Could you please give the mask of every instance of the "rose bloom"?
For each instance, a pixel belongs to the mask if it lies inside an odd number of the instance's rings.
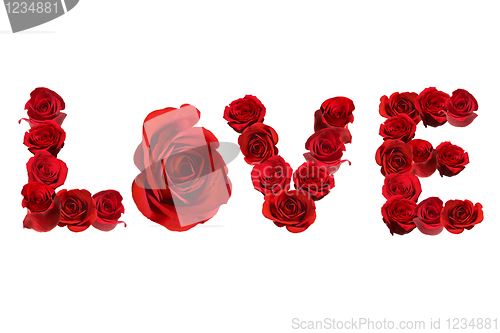
[[[308,161],[313,162],[319,166],[327,168],[330,173],[335,173],[340,167],[342,163],[348,160],[341,160],[345,146],[341,141],[340,136],[336,130],[332,128],[327,128],[316,132],[308,138],[305,147],[309,152],[304,154],[305,159]]]
[[[271,127],[261,123],[256,123],[246,128],[237,140],[245,160],[248,164],[253,165],[264,162],[267,159],[278,154],[278,149],[276,145],[278,141],[278,135],[275,130]]]
[[[68,168],[64,162],[56,158],[51,154],[44,150],[36,152],[34,156],[26,164],[29,182],[37,182],[45,184],[55,189],[64,184],[67,176]]]
[[[125,223],[121,221],[118,221],[121,216],[124,212],[124,207],[122,203],[123,198],[119,192],[114,190],[105,190],[97,193],[92,196],[95,202],[97,214],[97,220],[91,225],[94,227],[102,231],[110,231],[114,229],[118,223]]]
[[[392,117],[398,114],[406,114],[412,118],[416,125],[420,122],[420,118],[417,111],[415,107],[415,101],[418,95],[413,92],[406,92],[402,93],[394,92],[389,98],[385,95],[381,97],[380,101],[379,110],[380,115],[386,118]]]
[[[146,118],[143,125],[143,141],[137,148],[134,158],[134,162],[141,172],[135,179],[132,185],[132,196],[138,208],[144,216],[172,231],[186,231],[201,223],[206,222],[214,216],[222,204],[226,204],[231,194],[231,183],[227,175],[228,171],[221,155],[216,150],[219,146],[218,140],[210,131],[200,127],[193,127],[200,118],[200,113],[193,105],[183,105],[180,109],[168,108],[151,112]]]
[[[398,139],[407,142],[413,138],[416,130],[416,126],[413,120],[406,114],[398,114],[388,119],[380,126],[379,135],[382,136],[385,140],[392,139]]]
[[[423,233],[427,235],[436,235],[442,232],[443,228],[441,221],[441,212],[443,208],[443,203],[441,199],[437,197],[430,197],[420,202],[417,206],[417,215],[414,221],[418,229]]]
[[[266,108],[257,97],[251,95],[247,95],[244,97],[236,100],[230,103],[230,105],[225,107],[224,114],[224,119],[228,121],[228,125],[238,133],[242,133],[245,128],[255,123],[261,123],[264,121],[264,117],[266,113]]]
[[[399,195],[406,199],[417,202],[420,195],[422,191],[420,182],[418,178],[414,175],[410,173],[393,173],[389,174],[385,177],[384,184],[382,190],[382,194],[386,199],[390,199],[391,197]]]
[[[474,112],[478,110],[478,104],[476,100],[473,95],[466,90],[462,89],[456,89],[452,94],[448,101],[446,106],[447,112],[447,119],[450,124],[457,127],[464,127],[469,125],[478,115]]]
[[[437,166],[437,151],[433,149],[432,144],[425,140],[418,139],[414,139],[408,142],[412,149],[413,161],[413,173],[419,177],[428,177],[432,175],[436,170]]]
[[[24,140],[24,145],[28,147],[28,150],[34,154],[38,151],[44,150],[50,152],[53,156],[57,157],[57,155],[64,145],[66,134],[64,130],[58,124],[51,120],[48,120],[32,127],[29,131],[25,133]]]
[[[450,97],[449,95],[441,91],[438,91],[435,87],[431,87],[423,90],[418,96],[415,101],[415,105],[416,109],[420,116],[425,127],[429,126],[433,127],[437,127],[442,125],[447,122],[446,105]]]
[[[461,147],[454,145],[449,142],[443,142],[436,148],[437,154],[437,168],[441,176],[446,176],[450,177],[459,174],[465,167],[469,162],[469,158],[468,153],[464,151]]]
[[[305,231],[316,220],[315,203],[306,192],[295,190],[279,192],[277,195],[269,194],[264,197],[263,211],[263,215],[274,222],[277,227],[285,227],[289,232],[298,233]]]
[[[54,189],[47,185],[36,182],[31,182],[23,186],[21,194],[23,195],[22,206],[23,207],[28,209],[28,213],[23,222],[23,228],[32,229],[38,232],[48,232],[58,225],[61,215],[61,199],[55,195]]]
[[[312,162],[305,162],[295,172],[293,175],[295,189],[308,192],[311,196],[312,199],[316,201],[321,199],[326,196],[335,185],[334,176],[330,174],[327,168],[319,166]]]
[[[85,190],[75,189],[70,190],[62,189],[57,194],[61,200],[61,218],[59,224],[60,227],[67,226],[69,230],[76,232],[80,232],[85,230],[97,220],[97,213],[94,200],[93,200],[89,191]]]
[[[394,196],[389,199],[386,202],[382,207],[382,214],[384,223],[386,224],[392,235],[396,234],[403,235],[408,233],[412,231],[416,226],[413,220],[416,215],[416,204],[414,201],[406,199],[401,196]]]
[[[65,104],[63,99],[55,92],[46,88],[40,87],[32,91],[30,95],[30,100],[26,103],[25,108],[27,111],[29,118],[29,123],[33,126],[42,123],[46,120],[52,120],[59,125],[61,125],[67,114],[60,112],[65,109]]]
[[[271,193],[275,194],[279,192],[290,188],[290,183],[293,170],[288,163],[287,164],[281,156],[278,155],[271,157],[259,164],[255,165],[251,173],[252,182],[255,189],[263,194],[267,194]]]
[[[355,107],[353,103],[349,98],[343,97],[334,97],[323,102],[319,110],[315,111],[314,131],[316,132],[325,128],[336,128],[339,133],[343,143],[350,143],[352,138],[348,128],[347,130],[348,124],[354,122],[353,112]]]
[[[479,202],[474,205],[470,200],[448,200],[446,203],[441,213],[441,224],[450,232],[456,234],[462,233],[465,229],[470,230],[476,225],[483,221],[483,215],[482,206]]]
[[[377,150],[375,158],[377,164],[381,166],[381,173],[386,176],[392,173],[402,173],[411,172],[413,167],[413,159],[411,147],[406,143],[400,140],[387,140]]]

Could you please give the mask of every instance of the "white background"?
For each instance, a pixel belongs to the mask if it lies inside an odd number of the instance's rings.
[[[441,318],[443,329],[447,317],[488,318],[499,317],[498,168],[499,81],[498,8],[495,1],[247,1],[81,1],[71,12],[54,21],[21,33],[12,35],[5,11],[0,8],[0,93],[2,160],[0,247],[0,332],[292,332],[292,318],[303,320],[366,318],[373,320],[426,320]],[[237,134],[222,120],[224,105],[247,94],[257,95],[268,109],[265,121],[279,132],[279,151],[294,169],[303,162],[304,142],[313,132],[313,113],[327,97],[346,96],[355,102],[353,141],[344,156],[352,161],[352,167],[345,164],[335,176],[337,186],[328,197],[317,203],[317,220],[305,233],[293,235],[261,216],[262,196],[251,187],[250,172],[241,155],[228,166],[234,189],[231,199],[212,220],[185,233],[170,232],[143,217],[133,203],[129,187],[138,172],[131,156],[141,140],[141,123],[149,111],[190,102],[202,111],[200,125],[212,130],[220,141],[236,142]],[[422,197],[439,196],[444,200],[466,198],[484,205],[485,222],[460,235],[425,236],[416,230],[405,236],[391,236],[381,219],[383,177],[373,157],[382,141],[377,132],[384,119],[378,115],[379,97],[398,91],[419,91],[432,85],[450,94],[457,88],[468,89],[479,102],[478,118],[467,128],[455,128],[448,124],[436,129],[419,125],[416,136],[435,144],[448,140],[469,152],[471,162],[458,177],[442,178],[437,174],[422,180]],[[70,168],[65,188],[85,188],[94,193],[111,187],[124,195],[126,229],[121,225],[108,234],[92,228],[80,234],[61,227],[43,235],[22,227],[21,187],[27,182],[25,164],[31,156],[22,142],[28,124],[17,125],[30,92],[39,85],[53,89],[65,99],[67,116],[63,126],[67,133],[66,144],[59,156]]]

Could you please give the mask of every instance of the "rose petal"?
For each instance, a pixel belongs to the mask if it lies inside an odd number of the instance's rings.
[[[32,213],[31,212],[27,214],[23,222],[23,227],[28,229],[32,229],[39,232],[47,232],[55,228],[58,224],[60,220],[61,214],[61,200],[59,196],[55,196],[52,206],[44,212]]]
[[[472,123],[474,119],[478,116],[476,113],[473,113],[468,116],[462,119],[458,119],[454,118],[448,114],[447,115],[447,119],[449,123],[453,126],[458,127],[465,127]]]
[[[412,173],[419,177],[423,178],[431,176],[437,169],[437,151],[433,150],[431,154],[431,156],[427,161],[419,163],[414,163]]]
[[[417,227],[423,234],[428,235],[437,235],[441,233],[443,231],[444,227],[441,225],[438,226],[433,228],[434,227],[430,227],[423,222],[420,218],[416,217],[414,220],[415,223]]]

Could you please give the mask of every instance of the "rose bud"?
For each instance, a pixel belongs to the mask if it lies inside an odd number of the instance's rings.
[[[94,227],[102,231],[110,231],[114,229],[118,223],[125,223],[121,221],[118,221],[121,216],[124,212],[124,207],[122,203],[123,198],[118,191],[112,190],[106,190],[97,193],[92,196],[93,200],[94,199],[97,212],[97,217],[96,221],[91,225]]]
[[[294,185],[295,189],[308,192],[313,200],[318,201],[328,194],[335,185],[334,176],[330,174],[327,168],[319,166],[312,162],[305,162],[295,172],[293,175]]]
[[[36,125],[32,127],[29,131],[25,133],[24,139],[24,143],[28,148],[28,150],[34,154],[38,151],[44,150],[50,152],[53,156],[57,157],[57,155],[64,145],[66,134],[64,130],[58,124],[51,120],[47,120],[42,123]]]
[[[228,125],[234,129],[237,133],[242,133],[245,128],[255,123],[262,123],[267,109],[257,97],[250,95],[246,95],[245,97],[236,100],[230,103],[230,105],[225,107],[224,114],[224,119],[228,121]]]
[[[313,162],[321,167],[325,167],[332,174],[336,172],[340,168],[341,164],[347,161],[350,164],[349,160],[341,160],[345,146],[341,141],[339,133],[334,128],[327,128],[316,132],[308,138],[304,147],[311,152],[309,152],[304,154],[305,159],[310,162]]]
[[[21,193],[23,196],[22,206],[28,209],[28,213],[23,222],[23,228],[32,229],[38,232],[48,232],[58,225],[61,215],[61,199],[55,195],[54,189],[47,185],[36,182],[30,182],[24,186]]]
[[[399,195],[406,199],[417,202],[420,195],[422,191],[420,182],[418,178],[414,174],[408,173],[393,173],[387,175],[384,180],[384,184],[382,190],[382,194],[386,199],[390,199],[391,197]]]
[[[413,161],[411,146],[400,140],[387,140],[377,150],[375,158],[378,165],[381,166],[381,173],[385,176],[392,173],[404,173],[412,171]]]
[[[61,211],[61,219],[58,226],[62,227],[67,226],[69,230],[76,232],[80,232],[85,230],[97,220],[97,213],[95,203],[90,194],[87,190],[82,190],[76,189],[70,190],[62,189],[57,194],[61,199],[62,208]]]
[[[396,234],[403,235],[412,231],[416,226],[414,221],[413,221],[416,215],[416,202],[406,199],[401,196],[394,196],[388,199],[381,209],[384,223],[387,225],[392,235]]]
[[[37,182],[45,184],[55,189],[64,184],[67,176],[68,169],[65,163],[58,159],[48,152],[44,150],[36,152],[34,157],[30,158],[26,166],[28,175],[29,182]]]
[[[277,155],[271,157],[259,164],[255,165],[251,173],[252,182],[255,189],[263,194],[276,194],[281,191],[285,190],[286,192],[290,187],[290,183],[293,170],[288,163],[287,164],[281,156]]]
[[[393,140],[398,139],[404,142],[407,142],[413,138],[416,130],[416,126],[413,120],[406,114],[398,114],[394,116],[389,118],[380,126],[379,135],[383,137],[384,140],[393,139]]]
[[[34,126],[42,123],[47,120],[52,120],[59,125],[61,125],[67,114],[60,112],[60,111],[65,109],[65,104],[63,99],[55,92],[46,88],[37,88],[30,93],[30,100],[26,103],[25,108],[27,111],[29,119],[24,119],[29,122],[30,126]]]
[[[416,110],[415,105],[415,101],[418,95],[413,92],[406,92],[402,93],[394,92],[389,98],[385,95],[381,97],[380,101],[379,110],[379,114],[385,118],[389,118],[394,116],[398,114],[406,114],[412,118],[416,125],[420,122],[420,118]]]
[[[441,213],[441,223],[450,233],[457,234],[463,233],[464,229],[470,230],[476,225],[483,221],[483,215],[482,206],[479,202],[474,205],[470,200],[448,200],[446,203]]]
[[[448,101],[446,106],[447,112],[447,119],[450,124],[457,127],[464,127],[472,123],[472,121],[477,117],[477,113],[473,112],[478,110],[478,104],[474,96],[470,94],[467,90],[462,89],[458,89],[453,92],[451,97]]]
[[[443,203],[441,199],[437,197],[430,197],[420,202],[417,206],[417,215],[414,220],[417,227],[423,234],[430,235],[436,235],[442,232],[443,226],[441,223],[441,212],[443,208]]]
[[[343,97],[334,97],[323,102],[319,110],[318,109],[315,113],[314,131],[316,132],[325,128],[335,128],[337,132],[339,132],[341,140],[344,144],[351,143],[352,137],[348,129],[347,130],[348,124],[354,122],[353,112],[355,108],[353,102],[349,98]]]
[[[296,190],[289,191],[283,191],[277,194],[278,195],[269,194],[264,197],[263,211],[262,212],[265,217],[271,220],[279,227],[285,227],[289,232],[298,233],[305,231],[316,219],[315,205],[314,201],[310,198],[309,194],[305,192]]]
[[[437,168],[441,176],[446,176],[450,177],[459,174],[465,167],[469,162],[469,158],[468,153],[464,151],[461,147],[454,145],[449,142],[443,142],[436,148],[437,154]]]
[[[278,141],[278,135],[273,128],[262,123],[256,123],[246,128],[237,140],[245,160],[248,164],[253,165],[264,162],[267,159],[278,154],[278,149],[276,145]]]
[[[432,144],[425,140],[418,139],[414,139],[408,142],[412,149],[413,161],[414,163],[412,172],[419,177],[428,177],[432,175],[436,170],[437,166],[437,151],[433,149]]]
[[[442,125],[447,122],[446,105],[450,97],[449,95],[441,91],[438,91],[435,87],[431,87],[423,90],[418,96],[415,101],[415,106],[418,113],[425,127],[429,126],[433,127],[437,127]]]

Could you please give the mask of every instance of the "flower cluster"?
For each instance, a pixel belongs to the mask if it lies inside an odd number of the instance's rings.
[[[380,127],[379,133],[385,142],[377,149],[375,159],[385,177],[382,193],[387,200],[382,209],[383,220],[392,234],[404,235],[417,228],[426,235],[438,235],[445,227],[449,232],[457,234],[470,229],[484,219],[481,203],[474,204],[468,200],[450,200],[443,205],[443,201],[437,197],[430,197],[417,203],[422,190],[419,177],[429,177],[437,170],[441,176],[453,177],[463,171],[469,162],[469,155],[460,147],[449,142],[442,142],[435,149],[429,141],[414,138],[417,124],[421,121],[425,126],[438,127],[448,122],[453,126],[464,127],[470,124],[477,116],[478,103],[467,90],[457,89],[451,96],[432,87],[423,90],[419,95],[413,92],[395,93],[389,97],[384,96],[380,99],[379,114],[387,119]]]
[[[326,100],[316,112],[314,126],[315,133],[309,137],[304,148],[309,151],[303,155],[306,161],[293,172],[292,167],[277,153],[278,134],[273,128],[263,123],[266,109],[259,99],[254,96],[247,95],[230,103],[224,110],[224,119],[228,121],[228,125],[240,134],[238,142],[245,161],[254,167],[251,173],[252,183],[255,189],[264,195],[264,202],[262,212],[265,217],[273,221],[276,226],[285,227],[289,232],[298,233],[305,231],[316,220],[316,209],[315,202],[326,196],[335,185],[333,174],[340,168],[341,164],[348,160],[342,160],[345,144],[351,142],[351,135],[348,129],[348,124],[353,122],[354,103],[349,99],[344,97],[337,97]],[[294,184],[294,189],[290,189],[292,177]]]
[[[172,231],[186,231],[209,220],[215,215],[222,204],[226,204],[231,195],[231,183],[227,175],[228,171],[225,162],[217,150],[219,142],[212,132],[202,127],[193,127],[200,120],[200,111],[192,105],[186,104],[177,109],[171,107],[151,112],[144,120],[142,131],[143,137],[134,155],[134,162],[140,173],[132,183],[132,195],[135,203],[141,213],[146,217]]]
[[[56,189],[64,184],[68,173],[68,169],[66,163],[56,157],[64,145],[66,134],[61,126],[66,115],[60,111],[65,109],[64,100],[56,93],[46,88],[37,88],[31,93],[31,97],[25,106],[29,118],[25,119],[31,127],[25,134],[24,143],[34,156],[30,158],[26,165],[28,177],[28,182],[23,188],[21,193],[23,197],[22,206],[29,210],[23,222],[24,228],[32,229],[39,232],[46,232],[52,230],[58,225],[62,227],[67,226],[72,232],[81,232],[92,226],[103,231],[110,231],[119,223],[123,223],[119,219],[124,210],[120,193],[114,190],[102,191],[93,195],[87,190],[74,189],[70,190],[63,189],[55,193]]]

